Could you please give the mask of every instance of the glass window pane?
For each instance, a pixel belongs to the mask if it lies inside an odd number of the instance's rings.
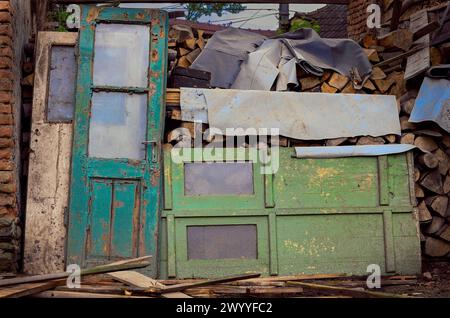
[[[185,185],[185,195],[195,196],[206,195],[249,195],[254,193],[253,184],[253,166],[251,162],[226,162],[222,163],[210,162],[203,162],[201,163],[185,163],[184,169]]]
[[[100,158],[114,158],[145,159],[145,146],[141,143],[145,140],[146,134],[147,110],[147,94],[132,94],[103,92],[93,93],[92,102],[89,138],[89,156]]]
[[[128,87],[148,87],[149,48],[150,34],[150,30],[149,26],[139,25],[113,24],[99,24],[96,28],[95,36],[94,67],[93,81],[94,85],[105,86]]]
[[[213,226],[187,226],[187,233],[188,259],[257,259],[257,229],[256,225],[215,225]]]
[[[53,46],[51,49],[51,56],[49,82],[48,95],[47,118],[48,122],[64,122],[71,121],[73,117],[75,97],[75,87],[77,68],[77,64],[75,56],[75,48],[70,46]]]

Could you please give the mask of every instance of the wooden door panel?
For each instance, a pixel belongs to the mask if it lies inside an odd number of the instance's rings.
[[[86,231],[87,241],[87,260],[91,262],[96,262],[104,259],[127,258],[137,257],[138,253],[141,212],[141,184],[139,180],[126,180],[91,179],[90,195],[91,203],[90,209],[89,224]]]

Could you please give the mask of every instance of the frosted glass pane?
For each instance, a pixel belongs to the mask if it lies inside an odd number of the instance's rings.
[[[257,229],[256,225],[215,225],[213,226],[187,226],[187,233],[188,259],[257,259]]]
[[[48,97],[47,118],[48,122],[64,122],[71,121],[73,117],[75,98],[75,88],[77,64],[75,56],[75,48],[72,46],[53,46],[51,49],[51,56],[50,71],[48,93]]]
[[[130,87],[148,87],[149,48],[150,34],[150,26],[138,25],[112,24],[99,24],[96,28],[95,36],[94,67],[93,81],[94,85],[105,86]]]
[[[93,94],[92,102],[89,137],[89,156],[99,158],[114,158],[145,159],[145,146],[141,143],[146,140],[147,106],[147,94],[134,94],[116,93],[100,92]]]
[[[249,195],[254,194],[253,181],[253,162],[203,162],[201,163],[185,163],[184,167],[185,191],[185,195],[192,196],[225,195]]]

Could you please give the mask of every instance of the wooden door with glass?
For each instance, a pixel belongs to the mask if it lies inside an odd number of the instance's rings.
[[[118,260],[153,254],[152,265],[145,271],[151,276],[157,275],[157,228],[161,186],[160,169],[160,145],[165,91],[167,32],[168,24],[167,13],[158,10],[144,9],[129,9],[91,6],[82,6],[79,44],[78,65],[72,163],[70,206],[67,248],[67,264],[79,264],[82,268]]]

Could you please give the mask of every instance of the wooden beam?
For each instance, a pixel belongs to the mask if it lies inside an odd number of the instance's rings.
[[[331,292],[340,293],[344,293],[360,297],[384,298],[412,298],[412,297],[396,294],[381,292],[372,291],[350,288],[317,284],[298,282],[288,282],[288,286],[300,286],[306,288],[322,290]]]
[[[151,264],[147,260],[151,259],[151,255],[137,258],[119,261],[109,264],[81,270],[80,276],[82,276],[112,272],[146,267]],[[5,286],[21,284],[35,282],[40,282],[53,280],[60,279],[68,277],[72,273],[66,272],[60,272],[62,273],[47,274],[43,275],[27,276],[0,280],[0,286]]]
[[[121,272],[114,272],[107,274],[116,280],[117,280],[130,286],[144,288],[149,288],[153,287],[166,288],[166,286],[153,279],[146,276],[140,273],[133,271],[123,271]],[[174,292],[172,293],[166,293],[161,296],[164,298],[193,298],[181,292]]]
[[[19,284],[18,285],[5,287],[0,289],[0,298],[18,298],[27,296],[46,291],[55,287],[62,284],[65,284],[65,280],[53,280],[55,281],[46,282]]]
[[[163,287],[165,288],[130,288],[129,291],[138,293],[149,294],[162,294],[179,292],[188,289],[218,284],[231,282],[248,279],[256,278],[260,276],[259,272],[254,274],[247,274],[220,278],[205,280],[197,281],[186,283],[182,283],[174,285]]]
[[[401,14],[402,6],[402,1],[398,0],[394,0],[393,13],[391,20],[390,29],[390,31],[393,31],[397,29],[398,27]]]
[[[261,0],[235,0],[231,1],[227,0],[193,0],[185,2],[176,1],[172,0],[155,0],[151,1],[147,0],[119,0],[121,1],[113,0],[54,0],[54,3],[67,4],[89,4],[112,3],[118,3],[116,2],[125,3],[277,3],[300,4],[348,4],[350,0],[279,0],[275,1]]]

